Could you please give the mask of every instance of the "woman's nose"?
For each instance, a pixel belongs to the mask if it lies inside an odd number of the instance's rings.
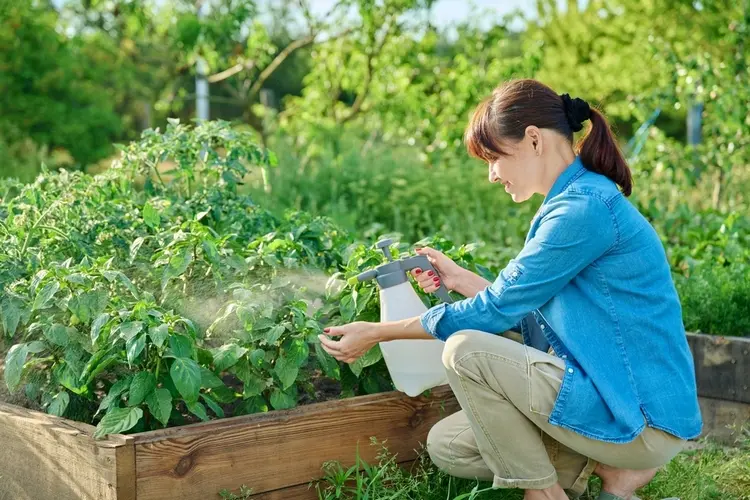
[[[499,181],[499,178],[491,168],[489,171],[489,182],[491,183],[495,183]]]

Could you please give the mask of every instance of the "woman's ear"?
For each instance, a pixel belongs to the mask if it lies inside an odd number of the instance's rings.
[[[543,138],[540,129],[535,126],[531,125],[525,128],[525,134],[527,138],[528,138],[532,146],[534,154],[539,157],[542,153],[543,143]]]

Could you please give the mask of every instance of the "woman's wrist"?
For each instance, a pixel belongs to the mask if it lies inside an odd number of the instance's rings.
[[[464,296],[471,298],[491,284],[489,281],[474,273],[465,269],[463,275],[457,280],[458,286],[456,286],[454,290]]]
[[[377,323],[373,323],[372,334],[372,339],[376,342],[382,342],[394,340],[413,339],[430,339],[435,338],[425,331],[421,324],[420,317],[418,316],[396,321],[389,321]]]

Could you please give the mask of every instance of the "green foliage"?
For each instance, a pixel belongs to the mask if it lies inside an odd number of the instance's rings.
[[[341,364],[322,350],[318,340],[323,325],[379,318],[374,283],[348,284],[349,278],[385,260],[381,252],[351,237],[328,219],[291,210],[278,217],[257,207],[237,186],[260,165],[269,166],[272,156],[221,121],[189,127],[172,122],[165,132],[147,130],[140,142],[123,147],[122,157],[110,171],[94,178],[79,172],[46,172],[32,184],[3,183],[0,213],[7,244],[0,258],[0,323],[5,338],[13,344],[6,356],[5,382],[11,392],[21,389],[50,413],[97,423],[97,437],[114,432],[133,432],[209,418],[295,407],[302,400],[316,399],[316,384],[322,376],[337,381],[344,397],[393,389],[378,347],[352,365]],[[474,266],[470,248],[440,238],[431,242],[468,267]],[[410,250],[405,242],[393,247],[394,255]],[[160,175],[161,164],[173,165]]]

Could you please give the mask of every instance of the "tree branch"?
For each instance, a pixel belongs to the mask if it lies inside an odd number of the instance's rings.
[[[255,65],[254,60],[244,64],[239,63],[223,71],[214,74],[207,77],[207,81],[210,83],[217,83],[230,77],[244,70],[248,70],[252,69]]]

